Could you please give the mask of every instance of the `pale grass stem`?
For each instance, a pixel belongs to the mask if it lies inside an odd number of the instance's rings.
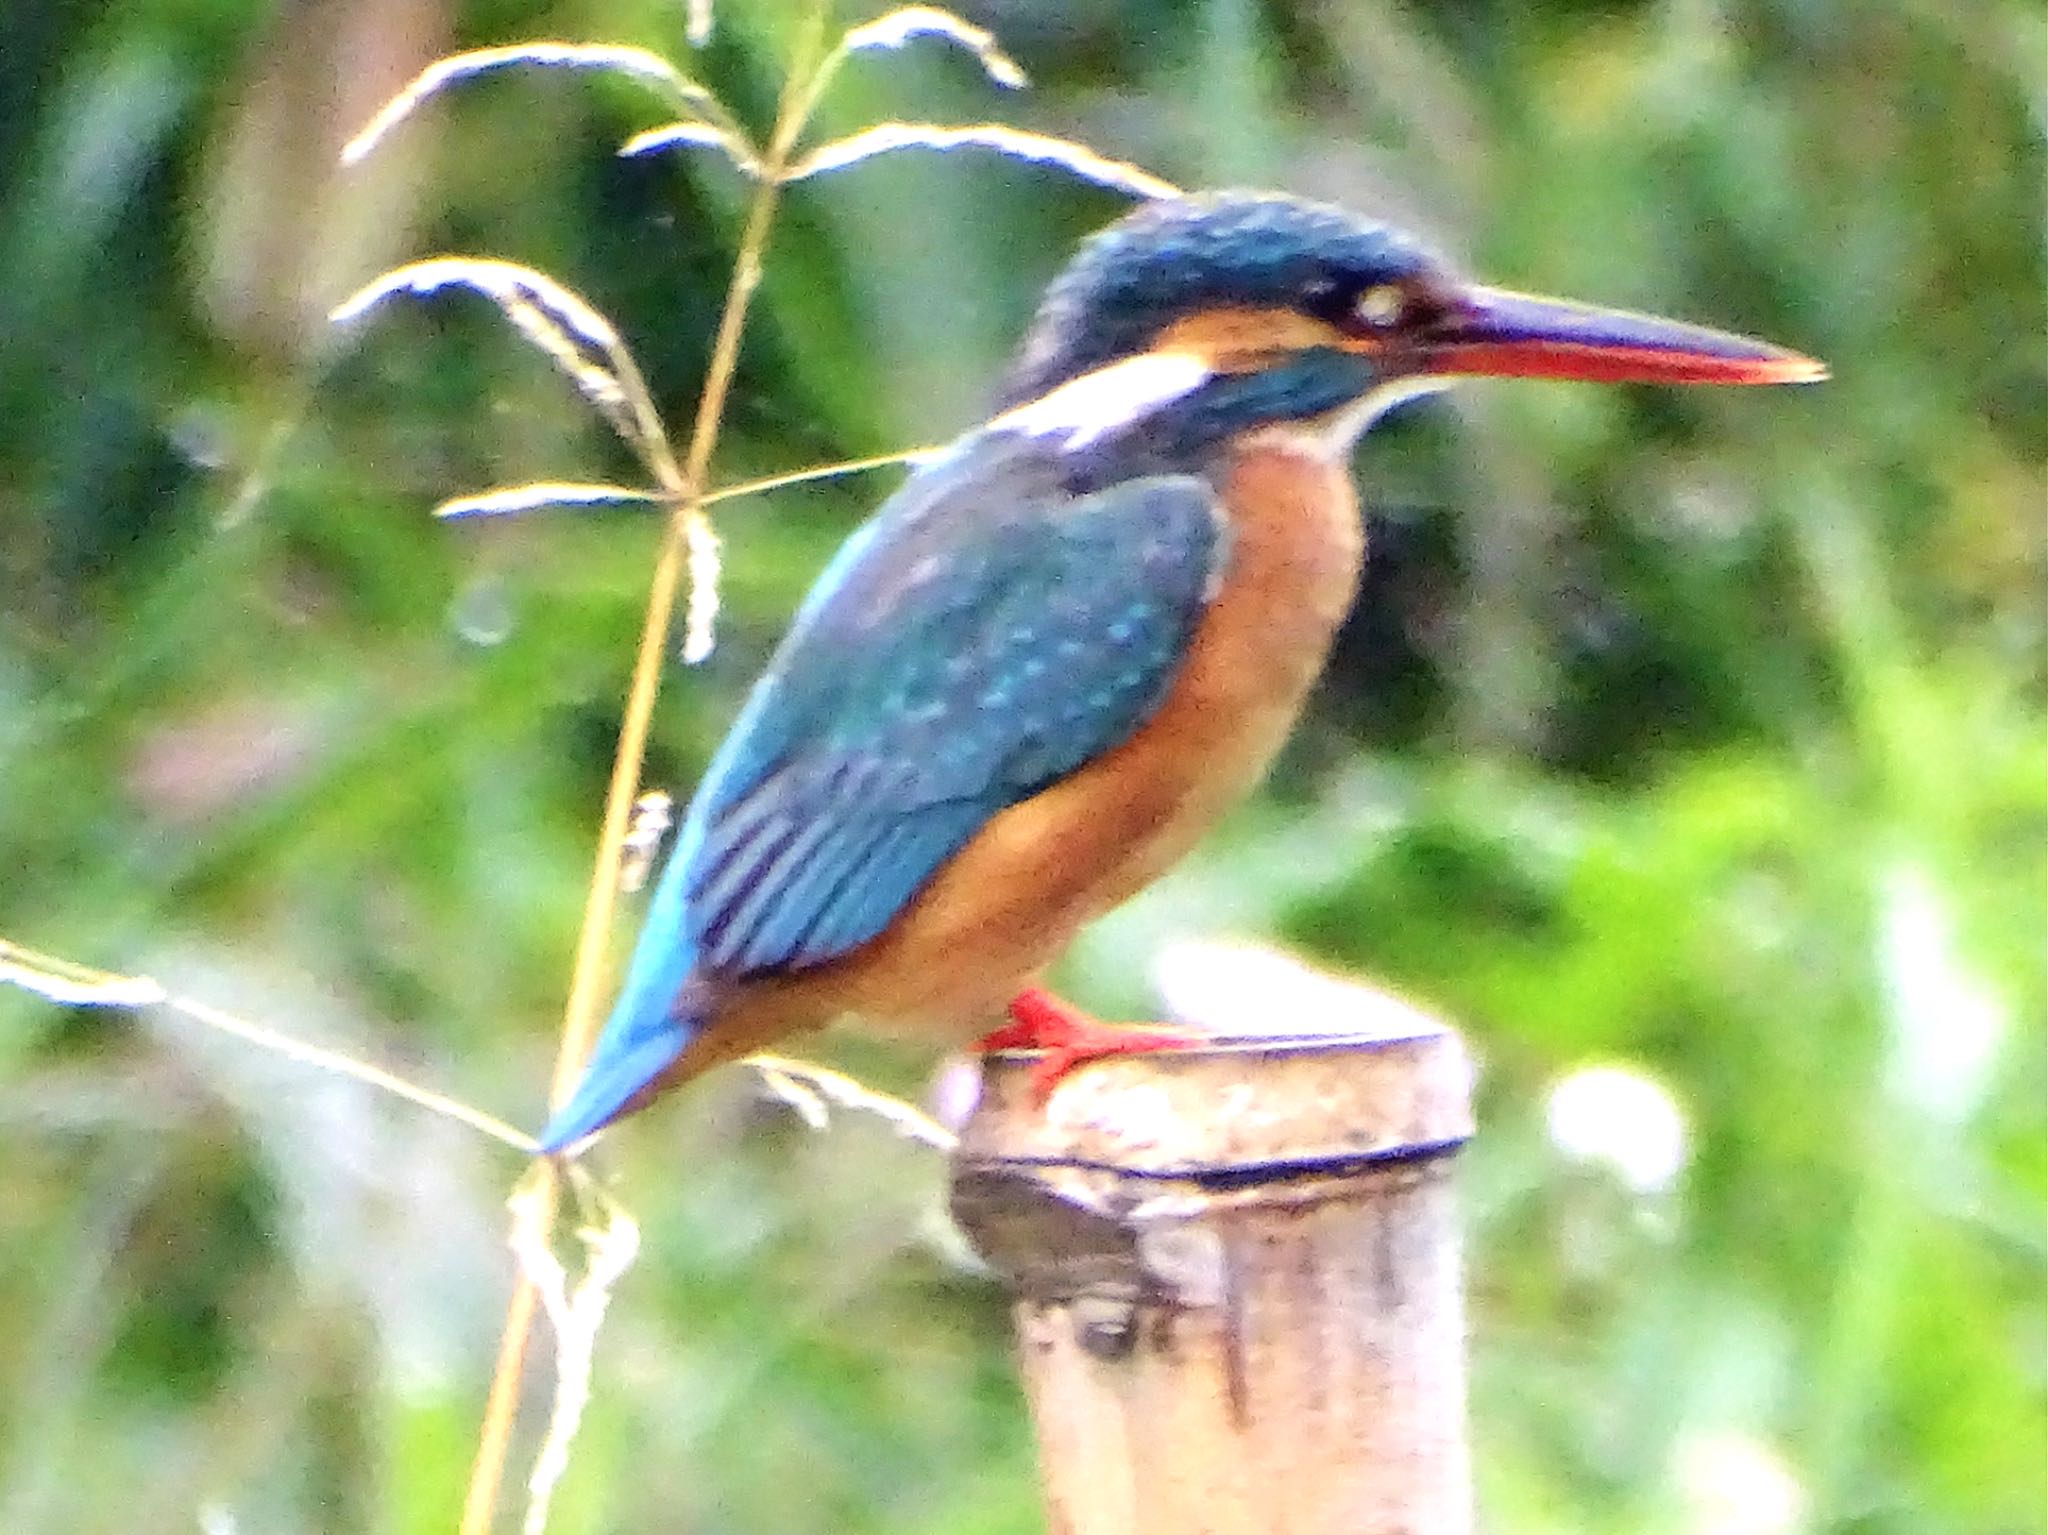
[[[590,1399],[596,1343],[613,1289],[638,1254],[639,1225],[582,1170],[571,1165],[570,1180],[580,1206],[595,1206],[601,1220],[579,1222],[575,1234],[585,1251],[581,1276],[571,1288],[567,1269],[552,1249],[559,1200],[543,1184],[552,1184],[551,1163],[538,1164],[519,1184],[507,1204],[512,1213],[510,1244],[520,1270],[537,1293],[555,1339],[557,1385],[548,1423],[529,1478],[523,1535],[543,1535],[555,1491],[568,1467],[572,1445]]]
[[[939,449],[927,446],[903,450],[750,480],[723,487],[706,495],[702,504],[709,505],[803,483],[832,478],[905,463],[915,463],[934,457]]]
[[[1010,158],[1054,165],[1084,180],[1144,199],[1171,197],[1180,191],[1175,185],[1132,163],[1111,159],[1073,141],[997,123],[945,125],[916,122],[884,122],[821,146],[788,170],[787,180],[796,181],[839,170],[878,156],[916,148],[943,152],[972,147],[992,149]]]
[[[468,288],[488,298],[562,372],[613,428],[667,495],[679,495],[682,481],[650,391],[622,338],[601,312],[568,287],[530,267],[492,258],[442,256],[409,263],[386,273],[360,289],[329,312],[331,323],[352,325],[398,294],[426,296],[451,286]]]
[[[958,1145],[955,1133],[897,1097],[875,1091],[850,1076],[816,1064],[770,1054],[755,1054],[742,1062],[756,1071],[767,1088],[801,1117],[812,1130],[823,1131],[830,1127],[829,1104],[876,1116],[907,1138],[949,1155]]]
[[[577,506],[637,504],[660,505],[663,499],[657,492],[615,485],[565,482],[531,482],[526,484],[448,498],[435,506],[431,514],[437,519],[454,520],[515,514],[550,506]]]
[[[750,301],[760,279],[762,257],[781,190],[781,174],[801,129],[800,105],[821,51],[830,0],[815,0],[800,24],[762,178],[751,204],[718,325],[671,527],[657,563],[622,726],[572,978],[550,1098],[558,1106],[572,1090],[594,1039],[605,949],[618,882],[617,874],[635,800],[666,640],[687,553],[693,567],[704,559],[702,540],[692,534],[691,523],[704,520],[696,503],[716,440]],[[522,1264],[507,1320],[464,1508],[459,1535],[489,1535],[503,1473],[538,1289],[535,1275]],[[545,1224],[552,1227],[559,1164],[551,1158],[536,1175]],[[569,1430],[549,1444],[565,1456],[576,1419],[568,1417]],[[564,1383],[558,1379],[558,1419]]]
[[[134,1010],[159,1007],[282,1056],[366,1084],[471,1127],[515,1149],[530,1154],[537,1148],[531,1137],[491,1115],[346,1054],[306,1042],[199,1001],[173,993],[152,978],[103,971],[40,953],[0,938],[0,983],[13,984],[59,1004]]]
[[[481,74],[519,66],[595,70],[623,75],[649,85],[683,111],[695,114],[740,158],[752,160],[755,153],[745,133],[714,93],[677,69],[670,61],[649,51],[629,46],[543,42],[472,50],[436,60],[393,96],[346,145],[340,155],[345,166],[359,163],[418,108],[454,82]]]
[[[571,507],[666,506],[669,500],[658,490],[601,483],[538,481],[445,499],[433,508],[433,517],[451,521],[514,515],[551,506]],[[751,479],[708,491],[696,501],[700,508],[792,486],[928,459],[939,450],[931,447],[919,447]]]
[[[644,887],[665,838],[673,822],[674,799],[665,791],[657,789],[642,793],[636,800],[624,844],[618,875],[621,891],[635,893]]]
[[[854,53],[875,49],[899,49],[918,37],[940,36],[973,54],[990,80],[1004,89],[1024,89],[1030,82],[1021,67],[1001,46],[994,33],[940,7],[910,4],[847,31],[819,71],[818,78],[828,85],[840,62]]]
[[[902,8],[847,31],[818,68],[799,110],[799,130],[807,124],[844,64],[857,53],[876,50],[897,50],[922,37],[940,37],[972,53],[990,80],[1005,89],[1022,89],[1029,83],[1023,71],[998,44],[994,34],[938,7],[915,5]]]

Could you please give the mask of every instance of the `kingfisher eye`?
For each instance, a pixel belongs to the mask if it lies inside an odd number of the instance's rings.
[[[1408,318],[1413,296],[1402,285],[1395,283],[1378,283],[1365,288],[1354,301],[1353,313],[1360,322],[1374,329],[1391,329]]]

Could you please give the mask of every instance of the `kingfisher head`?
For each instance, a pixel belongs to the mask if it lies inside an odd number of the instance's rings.
[[[1538,298],[1472,283],[1404,232],[1337,207],[1274,194],[1224,192],[1149,203],[1086,242],[1051,287],[998,397],[999,424],[1065,438],[1069,449],[1112,444],[1177,457],[1197,455],[1256,427],[1294,427],[1342,450],[1389,405],[1471,375],[1620,382],[1759,384],[1819,380],[1826,369],[1809,358],[1748,338],[1636,314]]]

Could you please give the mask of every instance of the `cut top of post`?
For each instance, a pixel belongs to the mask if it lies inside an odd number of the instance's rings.
[[[1371,1164],[1434,1156],[1454,1149],[1472,1134],[1471,1065],[1455,1032],[1402,1006],[1393,1020],[1399,1027],[1220,1038],[1202,1047],[1109,1058],[1072,1072],[1042,1105],[1032,1095],[1029,1052],[998,1053],[985,1062],[982,1104],[967,1126],[958,1154],[962,1162],[1041,1163],[1211,1184],[1284,1178],[1289,1172],[1342,1174]],[[1376,1001],[1373,1023],[1385,1016],[1385,999],[1361,991]]]
[[[1471,1530],[1457,1230],[1449,1164],[1472,1130],[1469,1061],[1455,1033],[1383,994],[1326,980],[1317,1006],[1271,1005],[1290,1026],[1328,1024],[1312,1031],[1221,1038],[1200,1047],[1115,1056],[1078,1068],[1038,1103],[1027,1052],[987,1060],[983,1097],[955,1156],[951,1207],[974,1248],[1013,1290],[1021,1370],[1039,1436],[1050,1527],[1062,1535],[1459,1535]]]

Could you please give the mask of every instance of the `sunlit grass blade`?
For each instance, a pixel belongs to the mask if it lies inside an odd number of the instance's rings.
[[[170,996],[161,984],[149,978],[103,972],[0,940],[0,984],[14,985],[63,1006],[134,1009],[164,1004]]]
[[[474,50],[445,57],[430,64],[388,101],[342,149],[343,164],[356,164],[424,103],[454,82],[488,72],[514,67],[588,69],[620,74],[650,85],[686,113],[701,119],[736,158],[757,159],[756,153],[745,132],[714,93],[653,52],[628,46],[546,41]]]
[[[517,298],[507,298],[500,305],[507,319],[528,341],[551,358],[580,394],[604,416],[618,434],[638,451],[642,447],[645,434],[631,407],[628,389],[615,368],[592,360],[560,325],[548,307]]]
[[[993,33],[939,7],[915,5],[901,8],[848,31],[826,68],[834,68],[838,56],[876,49],[897,49],[920,37],[942,37],[973,54],[991,81],[1007,90],[1027,87],[1029,80],[1019,65],[1002,49]]]
[[[518,301],[539,301],[551,316],[580,339],[608,350],[623,348],[616,331],[598,311],[566,287],[531,268],[493,258],[441,257],[412,262],[382,275],[336,306],[329,314],[335,324],[351,324],[390,297],[403,293],[426,295],[450,285],[468,286],[502,304]]]
[[[571,1171],[572,1186],[581,1202],[595,1204],[602,1223],[580,1222],[575,1233],[585,1252],[583,1272],[572,1288],[567,1269],[550,1246],[555,1226],[555,1202],[548,1174],[543,1169],[522,1182],[508,1202],[513,1215],[509,1242],[523,1276],[536,1290],[555,1336],[556,1386],[548,1426],[528,1480],[528,1500],[522,1535],[544,1535],[556,1487],[569,1466],[570,1452],[590,1400],[596,1342],[615,1286],[638,1255],[640,1236],[637,1222],[580,1170]]]
[[[1082,179],[1147,200],[1179,195],[1179,187],[1131,163],[1110,159],[1075,141],[1000,124],[945,125],[911,122],[884,122],[820,147],[791,166],[784,179],[793,182],[845,168],[872,158],[910,148],[946,152],[968,147],[988,149],[1014,159],[1057,166]]]
[[[642,492],[620,487],[544,483],[509,488],[444,502],[435,511],[443,519],[509,514],[552,502],[603,504],[658,501],[676,508],[686,549],[689,587],[684,658],[692,664],[708,656],[713,646],[719,567],[718,539],[698,504],[693,502],[644,378],[615,327],[592,305],[561,283],[521,264],[485,258],[443,257],[412,263],[382,275],[336,307],[329,316],[336,324],[353,324],[396,294],[428,295],[450,286],[471,289],[490,299],[522,335],[547,355],[636,455],[660,489]]]
[[[714,646],[715,621],[720,601],[720,544],[714,527],[698,506],[691,507],[683,518],[683,533],[685,538],[688,596],[682,657],[687,664],[698,664],[709,656]]]
[[[819,1065],[770,1054],[756,1054],[743,1062],[755,1070],[765,1087],[817,1132],[829,1129],[831,1104],[877,1117],[904,1137],[949,1154],[958,1142],[954,1133],[906,1101],[870,1088],[850,1076]]]
[[[334,324],[353,324],[396,294],[425,296],[451,286],[467,288],[488,297],[526,338],[547,355],[640,458],[654,478],[665,487],[679,487],[680,477],[658,412],[638,368],[617,331],[594,306],[557,281],[520,264],[488,258],[440,257],[411,263],[387,272],[343,301],[329,315]]]
[[[618,879],[620,891],[628,893],[636,892],[644,886],[673,821],[674,798],[663,790],[656,789],[641,793],[635,802],[629,827],[622,845]]]
[[[1021,68],[999,45],[991,32],[937,6],[907,6],[848,30],[823,61],[805,91],[794,120],[799,130],[806,126],[846,62],[857,53],[900,49],[922,37],[939,37],[971,53],[991,81],[1005,89],[1022,89],[1030,83]]]
[[[681,121],[661,125],[635,134],[626,140],[616,152],[621,157],[631,157],[654,153],[671,148],[716,148],[726,153],[738,170],[751,177],[759,177],[762,168],[758,157],[734,144],[722,131],[699,122]]]
[[[799,484],[820,481],[900,464],[921,462],[934,456],[941,449],[921,447],[858,459],[823,465],[732,484],[707,493],[700,503],[706,506]]]
[[[564,482],[535,482],[446,499],[433,509],[435,518],[450,521],[517,514],[541,508],[628,505],[661,506],[666,499],[658,492],[614,485]]]
[[[491,1115],[343,1053],[312,1044],[171,991],[152,978],[105,971],[41,953],[0,938],[0,984],[11,984],[63,1005],[138,1010],[159,1007],[282,1056],[368,1085],[464,1124],[518,1150],[530,1153],[536,1149],[531,1137]]]
[[[434,508],[432,515],[444,522],[513,515],[549,507],[664,506],[670,498],[658,490],[603,483],[540,481],[447,498]],[[698,503],[704,507],[796,486],[928,459],[938,449],[920,447],[854,460],[831,463],[735,483],[709,492]]]

